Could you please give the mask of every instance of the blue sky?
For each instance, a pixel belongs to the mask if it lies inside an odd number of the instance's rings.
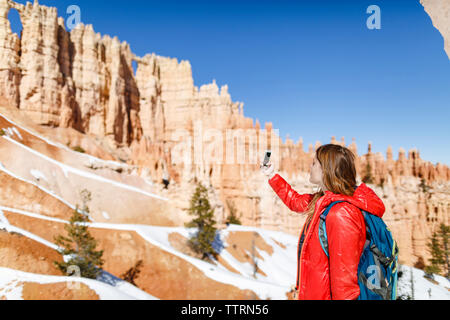
[[[385,153],[388,145],[392,146],[396,160],[400,146],[407,150],[417,147],[423,160],[450,165],[450,61],[443,49],[443,39],[417,0],[374,1],[357,0],[351,1],[244,1],[170,1],[115,1],[39,0],[41,4],[57,7],[59,16],[67,18],[67,6],[74,4],[81,8],[81,22],[94,25],[94,31],[115,36],[129,43],[134,53],[140,56],[150,53],[191,61],[195,86],[211,83],[214,78],[219,86],[228,84],[232,100],[244,102],[244,114],[262,123],[272,122],[284,141],[287,135],[296,142],[302,136],[305,152],[310,143],[328,143],[333,135],[339,140],[344,136],[347,144],[355,137],[359,155],[367,152],[367,143],[372,141],[372,151]],[[366,25],[368,5],[377,4],[381,10],[381,30],[369,30]],[[17,17],[11,12],[10,17],[14,28],[18,27]]]

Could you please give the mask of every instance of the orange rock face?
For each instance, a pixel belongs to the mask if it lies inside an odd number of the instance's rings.
[[[423,6],[428,15],[431,17],[433,24],[439,31],[442,35],[444,39],[444,48],[449,58],[450,58],[450,5],[450,1],[440,0],[420,0],[420,2]]]
[[[250,290],[242,290],[236,287],[213,280],[205,276],[202,271],[183,259],[162,250],[146,241],[134,231],[127,231],[99,229],[92,228],[90,232],[98,242],[98,248],[104,251],[103,257],[105,261],[104,269],[114,275],[119,277],[139,260],[143,260],[143,266],[140,274],[136,281],[136,285],[141,289],[161,299],[170,299],[174,300],[183,299],[253,299],[257,296]],[[19,227],[39,236],[48,241],[53,241],[54,236],[65,233],[63,224],[33,218],[4,211],[4,215],[12,225]],[[45,289],[51,292],[55,290],[64,290],[64,286],[60,288]],[[66,292],[68,294],[79,294]],[[41,288],[33,288],[37,290]]]
[[[62,261],[61,256],[54,250],[40,243],[19,234],[9,233],[1,229],[0,230],[0,266],[22,271],[26,272],[51,275],[60,275],[60,271],[54,266],[53,261]]]
[[[47,284],[43,284],[31,282],[23,282],[22,298],[25,300],[99,300],[99,296],[91,289],[85,284],[81,283],[77,286],[79,288],[72,288],[76,286],[71,286],[66,282],[53,283]]]
[[[103,211],[107,211],[113,222],[167,225],[182,225],[191,219],[186,211],[197,180],[208,186],[217,221],[222,225],[230,211],[225,201],[234,201],[242,224],[298,234],[305,217],[291,213],[275,195],[259,172],[260,158],[266,149],[273,149],[273,162],[279,172],[299,193],[312,193],[315,187],[308,182],[309,169],[315,150],[322,144],[318,141],[305,150],[301,139],[295,144],[290,138],[283,142],[272,124],[267,122],[263,129],[259,122],[244,116],[243,103],[233,102],[226,85],[219,88],[215,82],[198,87],[194,86],[190,62],[151,54],[141,57],[135,56],[126,42],[96,33],[91,25],[79,25],[71,31],[66,30],[63,19],[58,17],[56,9],[35,3],[19,4],[9,0],[0,0],[0,102],[7,107],[16,109],[35,124],[47,126],[40,133],[71,147],[80,147],[87,152],[101,158],[119,160],[133,168],[133,174],[147,177],[155,183],[154,191],[171,199],[169,206],[85,180],[77,180],[78,185],[84,184],[96,193],[93,202],[93,216],[101,221]],[[385,158],[381,153],[372,153],[370,144],[367,154],[359,155],[354,141],[347,145],[343,137],[339,142],[333,136],[330,142],[346,146],[355,153],[359,182],[370,173],[373,188],[386,204],[385,219],[400,243],[400,262],[412,265],[421,256],[427,259],[426,241],[439,223],[449,223],[449,191],[450,169],[441,162],[435,165],[420,158],[418,150],[399,150],[398,159],[394,159],[392,147],[387,149]],[[5,206],[11,203],[11,197],[17,197],[17,205],[23,208],[42,201],[46,205],[38,211],[56,217],[67,216],[67,210],[49,210],[62,204],[36,190],[20,197],[21,190],[32,190],[18,181],[16,186],[8,186],[9,194],[0,197]],[[54,159],[80,168],[82,160],[21,132],[24,140],[18,141]],[[448,12],[447,1],[422,0],[426,10],[444,36],[448,50],[448,22],[442,12]],[[26,159],[27,153],[14,149],[10,141],[0,141],[1,161],[12,167],[16,159]],[[10,8],[18,9],[23,26],[22,39],[11,31],[8,15]],[[65,183],[56,184],[64,198],[74,204],[77,200]],[[101,168],[97,171],[108,177],[132,181],[130,177]],[[170,180],[168,190],[161,188],[162,178]],[[147,213],[148,207],[159,209],[160,214]],[[13,184],[11,178],[1,175],[0,180]],[[137,64],[136,75],[132,70],[133,61]],[[143,179],[135,183],[144,189]],[[7,157],[9,150],[16,158]],[[47,170],[53,173],[58,171],[52,167]]]

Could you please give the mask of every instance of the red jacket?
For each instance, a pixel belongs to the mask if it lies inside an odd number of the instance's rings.
[[[303,245],[297,267],[297,287],[299,300],[332,300],[357,299],[360,293],[358,284],[357,269],[366,238],[364,217],[358,207],[381,218],[385,211],[385,207],[381,199],[366,184],[362,183],[357,188],[352,196],[348,196],[325,191],[325,195],[317,200],[313,217],[305,236]],[[270,185],[280,198],[292,211],[300,213],[306,211],[308,203],[314,198],[312,194],[299,194],[279,175],[277,174],[268,181]],[[319,219],[320,215],[330,203],[339,200],[349,201],[334,205],[327,216],[326,227],[329,249],[329,260],[320,244],[318,234]]]

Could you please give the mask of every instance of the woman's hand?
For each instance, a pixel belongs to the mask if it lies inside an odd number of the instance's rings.
[[[260,169],[261,172],[270,180],[275,174],[275,172],[273,164],[269,161],[265,166],[261,166]]]

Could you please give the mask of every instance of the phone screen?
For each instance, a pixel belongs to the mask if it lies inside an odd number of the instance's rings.
[[[267,151],[265,154],[264,161],[263,160],[263,165],[265,165],[269,162],[271,154],[271,151]]]

